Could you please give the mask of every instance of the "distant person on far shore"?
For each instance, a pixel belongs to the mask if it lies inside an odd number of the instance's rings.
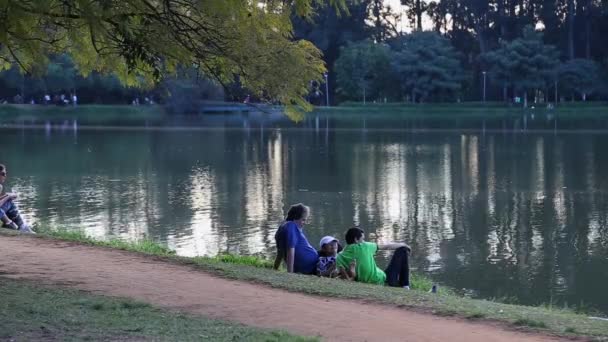
[[[18,198],[13,194],[3,194],[3,184],[7,178],[7,169],[5,165],[0,164],[0,218],[3,226],[12,229],[17,230],[23,233],[35,234],[35,232],[24,222],[14,201]]]
[[[310,208],[302,204],[297,204],[290,207],[287,216],[276,232],[275,239],[277,249],[277,253],[274,265],[275,270],[279,268],[282,261],[286,263],[288,273],[315,274],[317,263],[319,257],[317,251],[311,246],[306,237],[303,230],[305,224],[308,219],[310,212]]]
[[[72,102],[73,106],[77,106],[78,100],[77,96],[78,95],[74,94],[72,96]]]

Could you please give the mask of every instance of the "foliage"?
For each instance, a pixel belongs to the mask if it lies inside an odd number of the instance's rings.
[[[428,8],[429,4],[427,4],[427,1],[421,0],[401,0],[401,4],[407,6],[407,16],[411,26],[418,30],[422,30],[422,17],[425,12]]]
[[[544,44],[542,40],[542,34],[529,26],[524,29],[523,37],[515,39],[511,42],[501,42],[500,48],[486,54],[483,57],[490,66],[490,77],[497,82],[513,87],[516,92],[525,96],[529,91],[537,89],[543,89],[553,81],[553,72],[559,63],[557,50],[552,46]]]
[[[342,49],[334,68],[336,72],[337,82],[339,86],[338,91],[343,98],[348,99],[361,99],[364,103],[368,97],[375,98],[380,98],[386,95],[388,83],[387,80],[391,77],[390,63],[391,55],[389,47],[383,44],[378,44],[368,41],[361,41],[363,42],[353,43],[348,45]]]
[[[458,55],[451,45],[449,41],[435,32],[418,32],[398,38],[394,44],[396,51],[393,62],[395,70],[401,81],[403,91],[410,94],[412,102],[424,102],[429,100],[433,97],[439,99],[453,97],[461,87],[464,76]]]
[[[561,64],[557,72],[558,74],[559,82],[567,92],[580,94],[581,98],[585,101],[587,96],[600,88],[600,69],[598,64],[591,60],[583,59],[574,59]]]
[[[292,39],[291,14],[306,18],[313,17],[313,6],[328,3],[335,8],[344,8],[344,0],[240,1],[214,0],[210,1],[180,0],[157,1],[135,0],[124,1],[86,0],[9,0],[0,2],[0,20],[3,24],[0,30],[0,69],[7,69],[14,63],[18,64],[23,72],[36,75],[43,74],[50,56],[66,52],[71,56],[77,70],[85,76],[94,71],[102,73],[115,73],[127,85],[150,86],[164,75],[173,73],[179,65],[194,66],[201,72],[224,84],[232,81],[237,74],[244,86],[255,91],[257,98],[303,108],[310,108],[304,98],[311,80],[321,81],[324,68],[320,51],[308,41]]]
[[[47,71],[40,75],[23,75],[16,66],[0,73],[0,97],[10,98],[16,94],[20,94],[28,103],[32,98],[37,103],[42,103],[44,95],[77,94],[80,103],[99,103],[110,104],[119,103],[124,104],[131,103],[134,98],[140,98],[141,104],[145,102],[144,97],[152,98],[156,102],[161,102],[167,105],[171,112],[192,112],[192,108],[199,107],[199,100],[224,100],[224,93],[221,85],[204,75],[200,74],[196,68],[178,68],[173,75],[164,77],[154,88],[145,90],[132,87],[125,87],[114,74],[102,74],[95,71],[86,76],[79,75],[70,56],[64,54],[50,57],[47,66]]]

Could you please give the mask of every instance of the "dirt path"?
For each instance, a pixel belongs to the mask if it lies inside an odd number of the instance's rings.
[[[29,279],[76,288],[99,294],[132,298],[168,308],[265,328],[283,329],[301,335],[320,336],[329,341],[516,341],[548,341],[555,340],[548,337],[504,330],[492,325],[432,316],[384,306],[365,304],[354,301],[328,299],[292,293],[242,282],[221,279],[189,267],[156,261],[131,253],[26,237],[0,236],[0,275],[13,278]]]

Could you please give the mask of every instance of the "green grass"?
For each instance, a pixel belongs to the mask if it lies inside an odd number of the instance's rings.
[[[147,240],[135,243],[112,241],[101,242],[91,239],[80,233],[73,233],[60,230],[39,230],[39,237],[55,238],[93,245],[115,248],[158,256],[168,261],[197,266],[202,270],[226,278],[257,283],[290,291],[320,296],[362,300],[445,316],[456,316],[464,318],[496,321],[516,327],[542,331],[559,335],[573,335],[564,331],[565,327],[575,326],[577,336],[590,336],[603,341],[608,341],[608,322],[590,319],[586,316],[569,309],[553,307],[536,307],[507,304],[489,300],[480,300],[463,297],[441,287],[438,294],[432,294],[425,291],[432,284],[427,278],[421,277],[412,284],[412,288],[419,290],[406,291],[402,289],[385,287],[338,280],[278,272],[268,268],[268,261],[251,263],[252,259],[234,256],[204,257],[189,258],[176,256],[172,251]]]
[[[221,254],[211,259],[218,262],[236,264],[269,269],[273,269],[273,262],[269,260],[265,259],[261,257],[251,256],[243,256],[231,254]]]
[[[76,107],[69,106],[61,107],[51,105],[47,106],[37,105],[0,105],[0,121],[7,120],[14,120],[18,118],[22,120],[51,118],[56,119],[77,119],[79,122],[93,124],[102,124],[116,122],[141,122],[161,119],[166,115],[162,106],[138,106],[116,105],[80,105]]]
[[[40,286],[27,281],[0,278],[0,341],[99,341],[103,340],[172,341],[282,341],[290,342],[303,341],[316,341],[313,339],[293,336],[283,332],[262,330],[241,325],[189,315],[165,311],[147,304],[126,299],[109,298],[66,289]]]
[[[546,330],[547,326],[544,322],[526,318],[523,318],[516,320],[513,324],[517,326],[522,326],[536,328],[541,328]]]
[[[485,118],[501,116],[519,115],[523,112],[550,113],[570,119],[575,119],[601,117],[608,115],[608,102],[591,102],[561,103],[554,110],[548,111],[545,104],[536,104],[530,103],[528,108],[524,109],[521,105],[507,105],[501,102],[493,102],[483,103],[479,102],[445,103],[414,104],[408,103],[369,103],[365,105],[354,102],[347,102],[335,107],[317,107],[315,111],[327,114],[334,114],[344,117],[352,117],[369,116],[373,117],[382,116],[390,117],[403,116],[410,118],[444,118],[448,119],[467,118]]]

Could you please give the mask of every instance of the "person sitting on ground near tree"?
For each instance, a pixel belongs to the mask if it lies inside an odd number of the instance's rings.
[[[336,262],[336,258],[338,254],[342,249],[337,239],[331,236],[325,236],[320,241],[320,250],[318,251],[319,259],[317,265],[317,275],[322,277],[337,278],[341,278],[347,280],[355,280],[356,276],[356,261],[354,260],[351,262],[348,269],[338,268]]]
[[[378,244],[364,241],[364,231],[356,227],[348,230],[346,234],[346,241],[347,245],[342,252],[337,255],[336,262],[339,268],[347,269],[352,261],[356,259],[356,281],[374,284],[384,284],[394,287],[402,287],[409,290],[409,256],[411,252],[411,248],[405,243],[392,243]],[[396,250],[385,272],[378,268],[374,258],[377,250]]]
[[[3,185],[7,177],[7,169],[5,165],[0,164],[0,219],[3,226],[12,229],[25,233],[35,234],[22,218],[16,205],[14,202],[17,198],[16,194],[3,194]]]
[[[285,261],[288,272],[292,273],[311,274],[315,274],[318,257],[318,253],[309,243],[303,231],[304,226],[309,216],[310,208],[302,204],[297,204],[291,206],[284,221],[278,229],[275,235],[275,239],[277,251],[274,268],[278,269],[282,261]]]

